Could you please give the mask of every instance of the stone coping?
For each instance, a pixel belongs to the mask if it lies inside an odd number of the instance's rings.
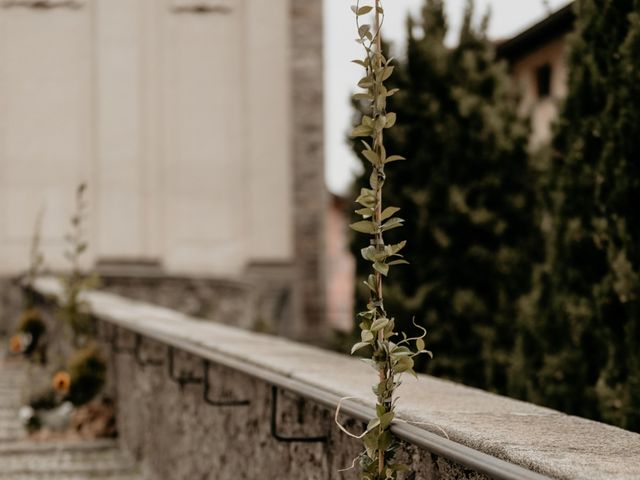
[[[398,418],[419,424],[421,428],[441,435],[443,430],[451,440],[473,449],[548,476],[565,479],[640,479],[640,435],[622,429],[425,375],[419,375],[419,380],[407,375],[399,391]],[[360,402],[371,407],[375,403],[370,388],[376,377],[372,369],[358,359],[272,336],[243,330],[187,316],[178,312],[98,291],[91,291],[85,297],[92,312],[97,317],[137,332],[154,332],[157,338],[173,338],[224,359],[225,365],[247,364],[343,397],[358,397]],[[62,292],[59,282],[51,277],[36,280],[35,289],[46,296],[57,297]]]

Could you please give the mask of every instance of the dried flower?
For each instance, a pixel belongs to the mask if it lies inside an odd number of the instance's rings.
[[[18,334],[11,336],[9,342],[9,346],[11,353],[15,353],[16,354],[21,352],[23,347],[22,342],[22,336]]]
[[[71,379],[70,374],[64,371],[59,371],[54,375],[52,383],[53,388],[56,392],[65,394],[69,392],[70,387],[71,383]]]

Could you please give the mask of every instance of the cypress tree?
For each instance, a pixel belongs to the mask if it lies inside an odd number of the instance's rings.
[[[401,235],[408,240],[404,253],[413,262],[410,268],[398,267],[390,275],[384,301],[391,312],[397,312],[396,321],[404,331],[410,332],[412,317],[429,331],[428,342],[436,357],[425,366],[429,372],[473,385],[504,391],[509,360],[515,336],[515,321],[518,298],[530,289],[530,263],[535,257],[539,242],[532,225],[534,194],[531,186],[527,152],[528,129],[516,114],[516,104],[505,65],[496,62],[493,47],[486,34],[487,18],[479,26],[475,24],[472,1],[468,2],[457,46],[450,48],[444,42],[447,28],[443,0],[427,0],[419,19],[409,19],[407,25],[408,41],[406,55],[397,62],[393,81],[401,90],[389,99],[390,109],[397,112],[398,122],[386,137],[387,150],[408,158],[389,172],[389,181],[385,187],[385,200],[402,208],[400,215],[409,220]],[[361,278],[367,271],[367,264],[361,260],[357,270]],[[360,306],[365,303],[367,292],[363,288],[358,295]],[[364,174],[357,182],[357,188],[368,184]],[[389,242],[399,241],[394,231],[389,231]],[[354,254],[359,257],[359,244],[354,242]]]
[[[521,318],[522,332],[518,341],[519,361],[511,380],[513,393],[567,412],[610,422],[629,429],[640,430],[640,175],[640,0],[614,1],[581,0],[576,3],[576,32],[571,44],[569,90],[554,136],[550,170],[550,211],[553,223],[544,266],[536,278],[529,308]]]

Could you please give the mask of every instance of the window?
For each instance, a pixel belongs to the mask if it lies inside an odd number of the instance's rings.
[[[551,67],[548,63],[537,68],[536,73],[536,79],[537,91],[538,99],[542,99],[550,96],[551,92]]]

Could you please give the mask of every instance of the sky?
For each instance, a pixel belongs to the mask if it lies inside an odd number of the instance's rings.
[[[346,136],[350,126],[352,112],[349,101],[350,96],[361,74],[361,67],[349,62],[353,59],[361,57],[360,46],[355,43],[354,17],[350,7],[354,0],[324,0],[324,22],[325,142],[326,161],[325,170],[326,183],[331,192],[339,194],[346,193],[358,165],[347,144]],[[489,7],[492,13],[489,28],[490,37],[496,39],[510,37],[545,17],[549,11],[549,7],[553,11],[567,4],[568,0],[475,0],[478,20]],[[416,14],[426,0],[385,0],[383,4],[385,8],[384,34],[386,39],[393,41],[396,49],[394,55],[399,57],[404,41],[404,28],[406,16],[411,13]],[[449,26],[448,43],[453,44],[462,18],[466,0],[445,0]]]

